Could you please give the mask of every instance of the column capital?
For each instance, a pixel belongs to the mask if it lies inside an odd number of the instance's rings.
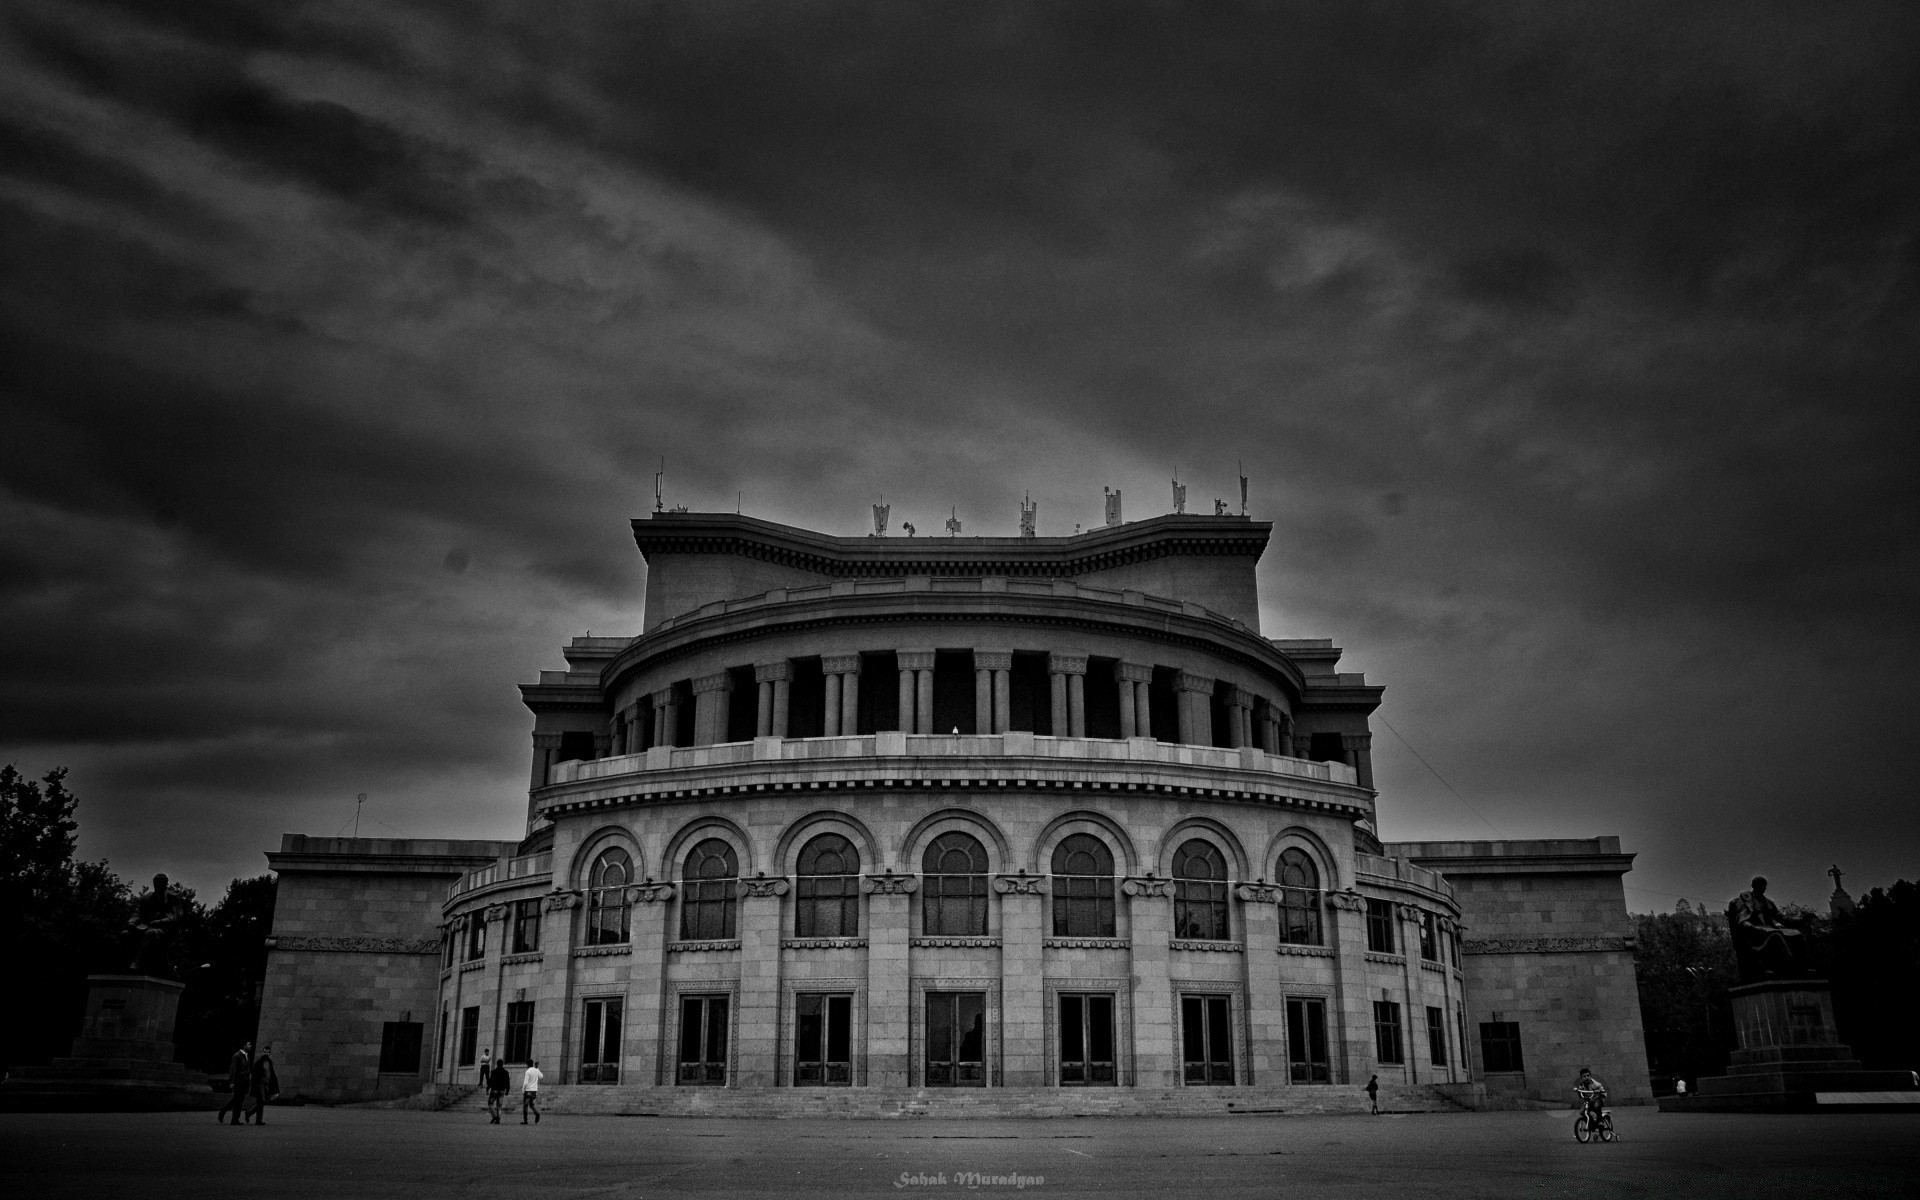
[[[783,659],[773,662],[756,664],[754,669],[756,682],[770,682],[792,679],[792,665],[790,661]]]
[[[1356,734],[1350,733],[1344,733],[1340,735],[1343,749],[1348,750],[1370,750],[1371,740],[1371,733],[1365,733]]]
[[[731,691],[731,676],[729,672],[722,671],[717,673],[697,678],[692,681],[692,690],[695,695],[717,692]]]
[[[1151,665],[1133,663],[1121,661],[1116,664],[1116,675],[1120,681],[1132,683],[1151,683],[1153,670]]]
[[[1147,877],[1130,877],[1122,880],[1121,889],[1127,896],[1142,897],[1169,897],[1172,893],[1172,878],[1149,876]]]
[[[918,889],[918,877],[911,874],[895,874],[889,870],[882,874],[868,874],[863,879],[863,891],[867,894],[878,894],[901,895],[910,894]]]
[[[996,893],[1003,895],[1045,895],[1047,891],[1047,875],[1027,875],[1023,869],[1020,873],[1012,875],[997,875],[993,881],[993,887]]]
[[[777,897],[785,895],[791,888],[787,879],[783,877],[769,877],[762,875],[751,878],[740,879],[746,897]]]
[[[1215,686],[1215,679],[1183,670],[1177,673],[1174,683],[1174,690],[1181,692],[1203,693],[1211,695]]]
[[[827,675],[840,674],[859,674],[861,667],[861,655],[857,652],[844,654],[822,656],[822,672]]]
[[[631,903],[651,903],[665,901],[673,896],[674,890],[671,884],[649,880],[644,883],[629,886],[626,890],[626,898]]]
[[[649,694],[655,708],[665,708],[673,702],[673,694],[674,690],[671,685],[657,690]]]
[[[536,749],[550,749],[557,750],[562,744],[562,734],[558,732],[537,732],[533,735],[533,744]]]
[[[1251,904],[1269,904],[1276,905],[1281,902],[1281,888],[1277,885],[1273,885],[1262,882],[1241,884],[1235,890],[1235,894],[1244,902]]]
[[[1049,653],[1049,672],[1054,674],[1083,675],[1087,672],[1088,656],[1084,654],[1060,653]]]
[[[974,649],[973,654],[973,664],[976,670],[1010,670],[1012,665],[1012,652],[1008,650],[994,650]]]
[[[896,651],[897,667],[902,670],[933,670],[935,662],[935,650],[930,648],[924,649],[901,649]]]
[[[564,911],[575,907],[581,898],[578,892],[564,890],[556,890],[547,894],[545,898],[545,907],[547,911]]]
[[[1236,685],[1232,687],[1229,701],[1230,705],[1251,710],[1254,704],[1255,694],[1249,690]]]

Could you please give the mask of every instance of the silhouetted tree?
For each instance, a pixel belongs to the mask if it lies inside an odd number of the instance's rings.
[[[1724,914],[1711,912],[1703,905],[1690,906],[1683,898],[1673,913],[1636,915],[1635,967],[1651,1075],[1696,1079],[1724,1073],[1732,1040],[1730,1012],[1726,992],[1738,979],[1730,933]]]
[[[213,1071],[221,1067],[236,1045],[256,1038],[259,987],[264,977],[267,954],[266,939],[271,929],[276,883],[271,873],[232,881],[224,897],[207,912],[197,951],[204,961],[186,975],[187,988],[182,997],[177,1039],[181,1061]]]

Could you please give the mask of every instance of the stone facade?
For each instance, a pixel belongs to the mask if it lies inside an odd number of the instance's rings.
[[[1475,1098],[1479,987],[1519,1011],[1526,983],[1562,998],[1527,1016],[1528,1069],[1559,1070],[1554,1046],[1580,1044],[1576,1023],[1620,1017],[1609,986],[1621,947],[1534,945],[1541,937],[1618,938],[1623,928],[1616,843],[1611,874],[1544,869],[1484,883],[1466,854],[1423,856],[1378,843],[1367,721],[1383,690],[1338,667],[1331,642],[1260,637],[1253,571],[1269,527],[1240,517],[1162,517],[1067,538],[837,539],[729,514],[658,514],[633,526],[650,568],[643,635],[573,639],[566,666],[521,689],[534,715],[527,838],[521,844],[448,843],[436,854],[384,842],[291,838],[273,862],[284,880],[261,1037],[275,1040],[288,1089],[336,1099],[474,1084],[480,1052],[542,1064],[555,1105],[662,1111],[716,1097],[827,1090],[1006,1096],[1005,1112],[1054,1106],[1018,1096],[1127,1090],[1133,1110],[1185,1111],[1179,1096],[1289,1095],[1311,1107],[1315,1089],[1366,1082]],[[418,1076],[379,1071],[382,1028],[424,1022]],[[1606,1002],[1566,1008],[1583,986]],[[1617,1036],[1639,1039],[1637,1006]]]

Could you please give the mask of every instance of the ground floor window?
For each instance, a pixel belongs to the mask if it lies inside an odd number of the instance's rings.
[[[1429,1042],[1431,1064],[1437,1066],[1446,1066],[1448,1061],[1446,1038],[1446,1027],[1443,1010],[1439,1007],[1429,1006],[1425,1009]]]
[[[1400,1004],[1390,1001],[1375,1001],[1373,1005],[1376,1036],[1377,1061],[1386,1064],[1399,1064],[1404,1062],[1404,1052],[1400,1019]]]
[[[506,1013],[506,1039],[502,1061],[513,1063],[526,1063],[531,1061],[535,1003],[531,1001],[508,1002]]]
[[[419,1072],[423,1033],[422,1023],[408,1022],[384,1022],[379,1073],[415,1074]]]
[[[677,1082],[684,1085],[725,1085],[728,1050],[730,998],[724,994],[681,997],[679,1058]]]
[[[796,997],[796,1027],[794,1081],[796,1086],[850,1086],[852,1082],[851,1057],[851,994],[798,993]]]
[[[457,1065],[464,1067],[473,1065],[476,1059],[479,1016],[478,1005],[462,1008],[460,1027]]]
[[[985,992],[928,992],[926,996],[925,1083],[931,1087],[985,1087],[984,1055],[986,1038]]]
[[[1480,1023],[1483,1070],[1488,1073],[1524,1071],[1519,1026],[1517,1022],[1494,1021]]]
[[[1184,1082],[1188,1084],[1234,1084],[1234,1071],[1232,1057],[1231,1013],[1230,997],[1223,995],[1182,995],[1181,1010]]]
[[[1319,998],[1289,997],[1287,1001],[1287,1036],[1291,1081],[1296,1084],[1331,1083],[1331,1075],[1327,1044],[1325,1000]]]
[[[620,999],[585,1000],[583,1013],[581,1053],[578,1081],[582,1083],[619,1083],[621,1052],[621,1034],[623,1023],[623,1003]]]
[[[1062,993],[1058,999],[1059,1083],[1063,1086],[1111,1086],[1117,1083],[1114,1020],[1114,997],[1111,993],[1095,994]]]

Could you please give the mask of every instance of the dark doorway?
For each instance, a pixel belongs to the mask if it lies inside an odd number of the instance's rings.
[[[857,733],[867,734],[882,730],[900,730],[898,711],[898,667],[896,655],[891,651],[861,653],[861,671],[858,684]]]
[[[852,1082],[851,1061],[851,994],[798,993],[797,997],[794,1082],[796,1086],[850,1086]]]
[[[673,727],[670,731],[672,745],[678,747],[693,745],[696,713],[691,679],[676,681],[672,686],[673,697],[675,704]]]
[[[1315,732],[1310,736],[1309,757],[1312,761],[1346,762],[1342,736],[1338,733]]]
[[[1110,1086],[1116,1083],[1116,1065],[1114,1055],[1113,998],[1111,994],[1082,994],[1062,993],[1059,997],[1059,1083],[1063,1086]]]
[[[583,1015],[581,1061],[577,1082],[611,1084],[619,1082],[623,1003],[620,999],[586,1000]]]
[[[729,997],[722,995],[682,996],[678,1083],[685,1085],[724,1085],[726,1081],[728,1034]]]
[[[1100,738],[1120,738],[1121,732],[1117,674],[1117,660],[1106,658],[1091,658],[1084,680],[1084,704],[1086,736]]]
[[[937,734],[951,734],[957,729],[961,734],[977,733],[975,705],[976,694],[971,650],[951,651],[942,650],[935,655],[931,732]]]
[[[1314,998],[1288,998],[1287,1003],[1287,1037],[1292,1082],[1296,1084],[1322,1084],[1330,1082],[1330,1066],[1327,1047],[1325,1008],[1325,1000]]]
[[[985,992],[927,992],[926,997],[926,1087],[985,1087]]]
[[[1230,998],[1223,995],[1183,995],[1181,999],[1184,1082],[1190,1085],[1230,1085],[1234,1083],[1232,1048]]]
[[[1210,744],[1217,747],[1228,747],[1232,745],[1230,698],[1234,690],[1233,685],[1224,680],[1216,680],[1213,692],[1209,700],[1210,724]]]
[[[1172,668],[1155,666],[1149,686],[1149,700],[1151,735],[1160,742],[1175,743],[1180,740],[1180,725],[1174,683],[1178,672]]]
[[[1052,734],[1051,689],[1048,667],[1049,656],[1043,652],[1016,651],[1013,655],[1009,679],[1009,728],[1043,734]]]
[[[809,657],[792,660],[792,676],[789,688],[789,699],[787,736],[799,738],[824,736],[824,678],[820,657]]]
[[[758,689],[753,666],[729,668],[727,672],[731,689],[727,700],[727,719],[724,740],[728,742],[749,741],[756,735]]]
[[[595,738],[591,732],[576,732],[564,732],[555,759],[556,763],[577,760],[591,760],[595,758]]]

